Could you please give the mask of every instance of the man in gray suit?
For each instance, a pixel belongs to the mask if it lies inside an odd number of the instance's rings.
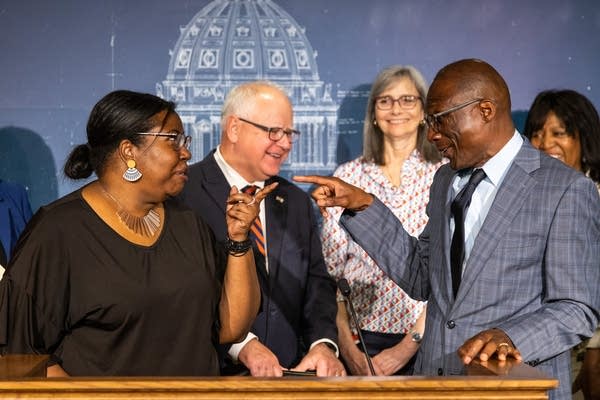
[[[515,130],[511,117],[510,97],[506,83],[495,69],[484,61],[469,59],[452,63],[438,72],[427,95],[428,138],[451,162],[438,170],[431,187],[428,209],[429,222],[419,239],[409,236],[391,212],[377,198],[336,178],[296,177],[297,181],[319,184],[313,195],[319,207],[340,206],[346,209],[339,222],[390,277],[415,299],[429,301],[425,333],[415,367],[417,374],[436,375],[458,374],[475,358],[485,361],[495,354],[501,360],[511,357],[537,367],[560,380],[560,387],[550,393],[552,399],[570,399],[570,348],[591,335],[598,322],[600,302],[600,199],[592,181],[558,161],[536,150]],[[479,184],[473,182],[472,176],[483,178]]]

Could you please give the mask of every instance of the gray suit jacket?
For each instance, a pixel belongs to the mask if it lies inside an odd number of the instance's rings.
[[[415,367],[417,373],[428,375],[461,374],[464,369],[455,351],[468,339],[483,330],[498,327],[507,333],[526,361],[560,380],[560,388],[551,393],[552,398],[570,398],[570,368],[569,349],[592,334],[598,322],[600,302],[600,201],[596,187],[588,178],[536,150],[526,140],[509,169],[477,237],[467,263],[457,298],[453,299],[449,257],[450,249],[449,222],[449,187],[455,171],[445,164],[437,173],[431,187],[428,209],[429,223],[418,240],[405,232],[397,218],[377,199],[366,210],[357,213],[345,212],[341,219],[342,225],[388,275],[412,297],[428,301],[426,329]]]

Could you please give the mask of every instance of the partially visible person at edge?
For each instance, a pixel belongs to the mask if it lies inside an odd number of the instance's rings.
[[[266,80],[240,84],[229,92],[223,106],[221,144],[200,162],[190,167],[190,180],[182,194],[184,201],[208,222],[219,240],[227,234],[223,218],[223,203],[231,186],[256,189],[275,182],[280,184],[265,200],[254,228],[254,252],[262,293],[262,308],[252,326],[251,331],[243,341],[225,349],[222,361],[224,374],[241,374],[249,372],[252,376],[281,376],[288,368],[300,371],[315,370],[318,376],[345,375],[345,369],[337,357],[337,331],[335,325],[335,284],[328,274],[323,260],[322,249],[313,208],[309,196],[295,185],[276,175],[292,149],[292,143],[301,134],[293,128],[293,112],[291,102],[283,90]]]
[[[320,207],[339,206],[346,208],[339,222],[388,275],[413,298],[428,301],[425,333],[415,364],[415,373],[427,375],[461,374],[476,356],[483,362],[495,355],[502,362],[508,357],[527,362],[559,380],[560,387],[549,392],[550,399],[571,399],[570,349],[586,337],[590,337],[598,323],[600,303],[600,197],[591,179],[536,149],[516,131],[512,122],[509,90],[503,78],[492,66],[482,60],[468,59],[449,64],[438,72],[427,95],[425,119],[429,127],[428,138],[450,162],[439,169],[432,183],[427,211],[429,220],[419,239],[409,236],[392,212],[376,197],[335,177],[295,177],[299,181],[319,184],[312,194]]]
[[[268,187],[254,199],[232,187],[227,197],[226,216],[228,231],[227,253],[216,241],[209,227],[190,210],[170,199],[181,191],[187,180],[190,136],[186,136],[174,104],[152,95],[127,91],[116,91],[106,95],[92,109],[87,126],[87,143],[74,147],[64,167],[65,174],[72,179],[88,178],[94,171],[98,178],[80,189],[40,209],[23,232],[0,286],[0,344],[2,353],[51,354],[48,376],[218,375],[217,343],[234,342],[243,338],[258,310],[260,296],[248,231],[259,210],[259,203],[274,187]]]
[[[27,192],[23,186],[17,183],[7,182],[0,179],[0,278],[1,278],[18,238],[32,215],[31,208],[28,197]]]
[[[586,96],[572,90],[548,90],[538,94],[529,110],[524,130],[524,135],[529,138],[533,146],[562,161],[569,166],[585,174],[593,180],[600,191],[600,120],[597,110]],[[573,369],[576,375],[573,387],[573,394],[581,390],[585,400],[600,400],[600,328],[597,328],[592,339],[577,346],[574,350],[576,363]]]
[[[375,195],[390,209],[412,236],[419,236],[427,221],[425,210],[429,196],[429,189],[435,172],[441,164],[441,156],[435,146],[426,140],[427,128],[422,122],[427,85],[420,72],[412,66],[393,66],[380,71],[372,86],[365,114],[363,155],[338,167],[333,175]],[[338,224],[343,208],[331,208],[323,222],[322,237],[324,257],[330,274],[337,280],[344,278],[348,280],[362,335],[377,375],[410,375],[425,325],[425,303],[412,299],[382,271],[361,247],[356,244]],[[337,322],[341,355],[349,371],[354,375],[371,375],[363,352],[356,339],[357,334],[347,311],[344,297],[338,294],[338,311]]]

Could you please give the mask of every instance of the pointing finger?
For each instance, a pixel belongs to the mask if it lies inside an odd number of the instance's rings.
[[[255,195],[256,201],[260,202],[261,201],[278,186],[278,182],[275,182],[271,184],[258,191]]]
[[[308,175],[304,176],[298,175],[293,177],[293,181],[308,183],[312,183],[320,185],[326,185],[330,183],[331,183],[331,178],[317,175]]]

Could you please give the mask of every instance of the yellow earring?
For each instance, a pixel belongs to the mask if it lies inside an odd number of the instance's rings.
[[[127,169],[124,173],[122,178],[130,182],[134,182],[139,180],[142,176],[142,173],[136,168],[136,164],[135,160],[131,159],[130,159],[126,161],[126,163],[128,168]]]

